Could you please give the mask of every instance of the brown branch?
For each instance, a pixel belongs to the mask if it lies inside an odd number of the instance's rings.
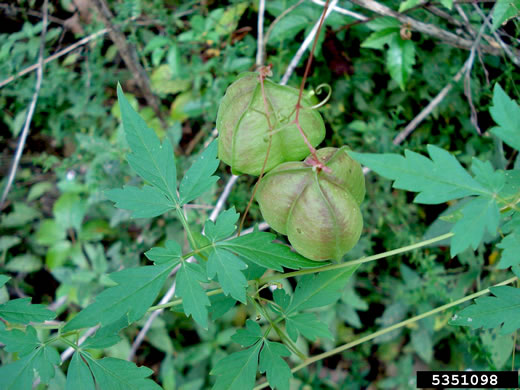
[[[400,21],[401,23],[410,25],[412,30],[426,34],[441,40],[450,45],[467,50],[471,50],[474,43],[473,41],[462,37],[431,24],[424,23],[401,13],[395,11],[388,7],[373,0],[352,0],[352,2],[363,8],[370,10],[380,15],[392,17]],[[479,47],[483,52],[494,55],[500,55],[502,51],[500,47],[496,47],[488,45],[483,45]]]
[[[152,91],[149,78],[144,68],[140,63],[136,50],[128,41],[118,26],[112,23],[113,15],[108,6],[105,0],[91,0],[91,2],[96,9],[101,20],[107,29],[110,37],[116,46],[127,67],[131,71],[137,82],[139,87],[143,94],[148,105],[152,108],[164,127],[166,127],[166,123],[160,110],[159,101]]]

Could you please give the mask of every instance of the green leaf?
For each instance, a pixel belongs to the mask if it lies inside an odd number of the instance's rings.
[[[86,364],[81,357],[81,353],[76,352],[73,356],[67,372],[67,377],[66,386],[65,390],[91,390],[96,388],[92,374],[89,368]]]
[[[420,0],[404,0],[406,1],[402,1],[399,8],[399,12],[402,12],[414,7],[422,3],[424,1]]]
[[[480,336],[483,344],[490,353],[491,355],[491,359],[497,370],[502,370],[508,361],[513,349],[511,346],[514,345],[514,335],[502,335],[498,334],[497,330],[493,329],[493,330],[482,331]]]
[[[497,0],[497,1],[493,9],[493,16],[492,29],[495,30],[503,24],[507,20],[519,14],[520,6],[520,0]]]
[[[138,367],[133,363],[125,360],[108,357],[100,360],[95,360],[88,354],[82,352],[81,356],[86,359],[99,389],[122,390],[161,390],[160,386],[147,377],[153,374],[152,370],[144,366]]]
[[[155,247],[146,252],[145,251],[145,256],[156,264],[160,264],[168,262],[174,260],[182,258],[182,249],[177,242],[170,240],[166,240],[164,248],[159,247]]]
[[[71,228],[74,228],[78,233],[81,229],[81,225],[87,209],[87,205],[85,201],[80,198],[79,195],[72,193],[64,193],[55,203],[53,207],[53,212],[57,225],[64,230]]]
[[[106,325],[114,322],[120,319],[123,315],[127,315],[128,323],[132,323],[138,320],[143,316],[154,301],[170,272],[177,263],[173,261],[168,263],[159,265],[131,268],[110,274],[110,278],[115,281],[119,285],[107,289],[98,295],[93,303],[86,307],[67,324],[64,329],[65,332],[72,330],[93,326],[99,324]]]
[[[394,39],[394,35],[399,34],[399,27],[392,27],[376,31],[370,34],[366,40],[362,42],[361,47],[366,48],[379,49],[383,49],[385,44],[390,44]]]
[[[304,337],[312,341],[314,341],[319,338],[323,338],[334,339],[326,324],[319,321],[314,313],[299,313],[286,317],[286,329],[289,336],[295,341],[297,340],[299,332]]]
[[[234,207],[230,209],[226,210],[220,214],[217,218],[215,222],[207,220],[204,226],[204,235],[208,238],[213,242],[219,241],[232,235],[235,231],[237,227],[236,224],[238,220],[239,216]]]
[[[506,183],[506,176],[503,170],[495,170],[489,160],[484,162],[473,157],[472,162],[471,170],[475,175],[475,179],[484,187],[495,194],[498,194],[504,187]]]
[[[29,273],[39,271],[42,267],[42,262],[40,258],[30,253],[26,253],[12,258],[5,267],[6,270],[13,272],[18,272]]]
[[[500,269],[505,269],[513,266],[520,265],[520,232],[515,231],[503,238],[501,242],[496,247],[503,249],[502,255],[497,267]]]
[[[9,331],[6,330],[4,323],[0,322],[0,342],[5,344],[5,351],[10,352],[17,352],[21,356],[26,355],[31,352],[41,344],[39,340],[35,329],[31,326],[27,326],[25,332],[18,329],[13,329]]]
[[[36,233],[36,239],[39,244],[48,246],[52,245],[56,242],[65,240],[66,236],[66,231],[62,226],[58,225],[56,221],[48,219],[42,221],[39,226],[38,230]]]
[[[217,375],[218,377],[212,390],[238,390],[251,389],[254,387],[258,365],[258,361],[260,349],[263,343],[259,342],[245,350],[233,353],[223,359],[219,360],[211,372],[211,375]]]
[[[281,390],[289,390],[289,383],[292,376],[291,369],[282,357],[283,356],[290,356],[290,351],[282,344],[265,340],[260,355],[259,369],[261,373],[266,373],[269,384],[271,388]]]
[[[7,236],[3,235],[5,236],[0,237],[0,252],[7,250],[12,247],[15,246],[21,242],[21,238],[14,236]]]
[[[450,251],[452,257],[462,252],[470,246],[475,251],[483,238],[486,230],[492,235],[496,234],[500,217],[498,206],[494,198],[483,197],[479,197],[472,200],[463,207],[461,211],[464,216],[453,227],[452,232],[455,234],[451,241],[451,246]]]
[[[216,176],[212,176],[215,172],[219,165],[219,161],[217,158],[217,141],[213,141],[187,171],[182,180],[179,187],[180,199],[181,206],[197,198],[206,192],[216,183],[219,178]]]
[[[346,267],[348,268],[322,272],[317,275],[305,275],[299,280],[291,302],[286,310],[286,314],[289,315],[298,311],[329,305],[337,301],[340,297],[349,279],[359,266]]]
[[[61,361],[60,356],[54,348],[47,346],[42,346],[11,364],[4,365],[0,367],[0,388],[3,390],[31,390],[34,378],[34,371],[36,371],[42,383],[48,384],[55,374],[55,366],[59,365]]]
[[[291,13],[285,17],[279,20],[279,23],[275,24],[270,35],[270,38],[268,43],[273,45],[278,44],[284,40],[289,38],[292,39],[301,31],[305,29],[309,24],[309,20],[304,16]]]
[[[374,31],[378,31],[391,28],[398,29],[400,28],[401,24],[398,20],[392,17],[384,17],[380,18],[377,18],[368,22],[367,27]]]
[[[498,126],[491,129],[491,132],[510,146],[520,151],[520,106],[506,94],[498,83],[496,83],[494,89],[493,102],[493,106],[490,107],[490,114]]]
[[[26,324],[30,322],[43,322],[47,320],[51,320],[56,317],[56,313],[47,309],[44,305],[38,304],[31,304],[31,298],[22,298],[18,299],[12,300],[0,305],[0,318],[2,318],[8,322]]]
[[[0,288],[4,286],[11,278],[10,277],[6,275],[0,274]]]
[[[82,345],[82,349],[102,349],[107,348],[118,343],[120,340],[119,332],[124,328],[128,327],[128,319],[126,315],[112,323],[102,327],[98,329],[94,335],[89,337]]]
[[[256,343],[263,338],[263,336],[260,325],[254,321],[248,319],[246,322],[246,329],[238,329],[234,335],[231,338],[233,341],[245,347],[251,346]]]
[[[176,278],[176,295],[182,298],[184,311],[187,316],[191,315],[196,322],[201,325],[204,329],[208,329],[208,312],[207,307],[211,304],[200,282],[207,282],[207,276],[205,271],[201,265],[194,263],[183,261]]]
[[[225,295],[230,295],[237,300],[245,304],[246,302],[246,290],[248,286],[247,280],[241,271],[247,268],[246,264],[231,252],[216,247],[211,253],[208,259],[207,266],[207,274],[209,278],[214,279],[218,275],[218,281],[222,288]]]
[[[252,262],[264,267],[273,269],[279,271],[283,271],[283,267],[294,269],[309,268],[325,265],[326,263],[309,260],[298,254],[291,251],[289,247],[271,242],[277,237],[273,234],[264,232],[256,232],[249,234],[234,238],[230,240],[216,243],[216,246],[227,249]]]
[[[132,210],[132,218],[152,218],[163,214],[171,209],[175,208],[175,204],[156,188],[144,185],[146,186],[139,188],[131,186],[126,186],[122,189],[114,189],[106,191],[105,194],[107,198],[116,203],[115,206],[123,209]]]
[[[399,34],[395,34],[392,41],[389,42],[389,47],[386,58],[386,65],[391,76],[404,92],[405,86],[413,70],[413,66],[415,63],[415,44],[410,40],[405,40],[401,38]]]
[[[440,3],[445,7],[451,10],[453,6],[453,0],[440,0]]]
[[[364,154],[353,152],[348,152],[354,159],[386,178],[395,180],[393,187],[419,193],[413,202],[427,204],[439,204],[451,200],[473,195],[492,195],[481,184],[471,177],[450,152],[433,145],[428,145],[427,148],[431,159],[409,150],[405,150],[405,156],[394,154]]]
[[[148,127],[145,122],[133,108],[125,97],[120,85],[118,85],[118,98],[121,110],[123,124],[127,141],[133,153],[128,155],[127,159],[131,167],[145,180],[157,188],[173,202],[178,202],[176,190],[176,169],[173,149],[170,142],[167,139],[162,145],[159,139],[153,130]]]
[[[500,334],[505,335],[513,332],[520,328],[520,289],[509,286],[490,287],[491,293],[495,296],[487,296],[476,299],[474,304],[467,307],[455,315],[450,322],[451,325],[468,326],[475,329],[482,328],[488,329],[500,327]]]

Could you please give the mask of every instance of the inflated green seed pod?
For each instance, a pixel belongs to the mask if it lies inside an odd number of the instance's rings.
[[[245,173],[259,176],[267,153],[269,141],[269,136],[272,136],[272,143],[267,162],[265,172],[286,161],[300,161],[308,155],[309,150],[295,124],[291,123],[295,118],[295,106],[297,102],[299,91],[294,88],[280,85],[266,79],[264,83],[264,87],[269,116],[268,122],[258,73],[244,73],[232,84],[228,88],[219,106],[216,125],[219,132],[218,145],[218,155],[221,160],[230,165],[234,174],[240,174]],[[315,110],[310,108],[312,104],[303,97],[299,117],[299,122],[304,132],[313,146],[317,146],[325,137],[325,126],[320,114]],[[271,123],[272,131],[268,130]]]
[[[260,183],[256,195],[263,217],[270,226],[279,233],[287,235],[290,242],[297,252],[310,259],[316,260],[339,259],[358,242],[363,225],[363,221],[359,206],[365,195],[365,182],[361,166],[347,154],[348,147],[337,148],[324,148],[317,151],[317,155],[321,162],[330,169],[330,173],[311,166],[311,155],[304,162],[289,162],[281,164],[267,174]]]

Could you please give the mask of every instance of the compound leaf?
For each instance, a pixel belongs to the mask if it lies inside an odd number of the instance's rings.
[[[283,267],[294,269],[305,268],[310,268],[324,265],[327,263],[309,260],[298,254],[291,251],[289,247],[280,244],[272,243],[276,236],[273,234],[265,232],[256,232],[238,237],[226,241],[218,242],[216,246],[227,249],[252,262],[264,267],[273,269],[279,271],[283,271]]]
[[[64,331],[72,330],[96,325],[100,323],[104,325],[110,324],[118,320],[123,316],[126,315],[129,324],[141,318],[152,304],[159,292],[171,270],[178,263],[174,261],[164,264],[151,266],[147,266],[125,269],[121,271],[110,274],[111,279],[115,281],[119,285],[107,289],[98,295],[93,303],[88,306],[77,315],[65,326]]]
[[[449,152],[433,145],[428,145],[427,148],[431,159],[409,150],[405,150],[405,156],[394,154],[364,154],[353,152],[348,152],[353,158],[382,176],[395,181],[392,187],[409,191],[419,192],[414,201],[418,203],[429,204],[439,204],[451,200],[473,195],[491,195],[488,190],[472,177]]]
[[[133,363],[125,360],[108,357],[100,360],[95,360],[89,354],[83,353],[81,355],[87,360],[91,371],[99,388],[101,389],[120,390],[161,390],[161,387],[152,380],[147,378],[154,372],[145,366],[138,367]]]
[[[152,218],[163,214],[171,209],[175,208],[175,204],[156,188],[146,185],[141,188],[130,186],[126,186],[122,189],[112,189],[105,192],[106,197],[116,203],[115,206],[122,209],[126,209],[132,211],[132,218]]]
[[[259,369],[261,373],[266,373],[267,379],[271,388],[281,390],[289,390],[289,382],[292,377],[292,374],[290,368],[282,356],[290,356],[290,351],[282,344],[265,340],[260,355]]]
[[[469,326],[476,329],[481,327],[488,329],[501,327],[500,334],[509,334],[520,328],[520,289],[509,286],[490,287],[491,293],[495,296],[487,296],[476,299],[474,304],[467,307],[454,316],[450,322],[451,325]]]
[[[174,202],[178,200],[176,189],[176,168],[172,145],[167,138],[162,145],[154,131],[147,126],[145,121],[140,116],[133,108],[125,97],[120,85],[118,85],[117,92],[120,106],[123,125],[127,141],[132,151],[127,157],[130,166],[145,180],[160,190]]]
[[[287,315],[303,310],[328,305],[333,303],[339,299],[348,280],[358,268],[357,265],[343,269],[322,272],[317,275],[305,275],[299,280],[291,302],[286,311]]]
[[[262,333],[261,328],[258,323],[249,319],[246,322],[246,329],[238,329],[234,335],[231,338],[233,341],[245,347],[251,346],[264,337]]]
[[[0,305],[0,318],[2,318],[8,322],[26,324],[30,322],[43,322],[47,320],[51,320],[56,317],[56,313],[47,309],[44,305],[38,304],[31,304],[31,298],[21,298],[19,299],[11,300]]]
[[[237,227],[236,226],[239,216],[234,207],[233,208],[226,210],[220,214],[217,218],[215,222],[207,220],[204,227],[204,235],[213,242],[219,241],[232,235],[235,231]]]
[[[455,234],[451,241],[451,247],[450,249],[452,257],[462,252],[470,246],[475,250],[483,239],[486,230],[493,236],[496,232],[500,218],[498,206],[494,198],[483,197],[479,197],[472,200],[463,207],[461,211],[463,216],[452,228],[452,232]]]
[[[494,87],[493,102],[493,106],[490,107],[490,114],[498,126],[491,129],[491,132],[502,140],[507,144],[515,149],[520,150],[520,106],[506,94],[499,84],[497,82]],[[499,3],[500,3],[500,0],[495,7],[495,13]],[[502,2],[509,2],[512,0],[506,0]]]
[[[156,264],[160,264],[168,262],[174,260],[180,259],[182,255],[182,249],[178,243],[171,240],[166,240],[164,248],[160,247],[155,247],[145,252],[145,256]]]
[[[501,258],[498,264],[498,269],[503,269],[514,266],[520,264],[520,232],[513,231],[512,233],[503,238],[501,242],[496,247],[503,249]]]
[[[251,389],[254,387],[258,365],[258,360],[260,349],[263,343],[259,342],[248,349],[233,353],[218,362],[210,374],[218,376],[215,384],[212,390],[238,390]]]
[[[112,323],[102,327],[98,329],[94,335],[89,337],[82,345],[82,349],[100,349],[107,348],[118,343],[120,341],[119,332],[124,328],[128,327],[128,319],[126,315],[124,315],[118,320]]]
[[[314,313],[299,313],[286,317],[286,329],[289,336],[296,342],[299,333],[304,337],[312,341],[314,341],[319,338],[325,338],[334,339],[326,324],[320,322]]]
[[[211,253],[208,259],[207,266],[207,274],[209,278],[214,279],[218,275],[218,281],[222,288],[225,295],[230,295],[237,300],[245,304],[246,302],[246,290],[248,286],[247,280],[241,271],[247,268],[246,264],[231,252],[217,247]]]
[[[212,176],[220,164],[217,158],[217,142],[213,141],[200,156],[190,167],[183,178],[179,186],[180,200],[181,205],[185,204],[197,198],[210,189],[219,178],[216,176]]]
[[[31,352],[41,344],[39,340],[35,329],[31,326],[27,326],[25,332],[18,329],[6,330],[4,323],[0,322],[0,342],[5,344],[4,351],[11,352],[17,352],[21,356],[25,355]]]
[[[186,315],[190,316],[206,330],[208,327],[208,311],[207,306],[210,306],[210,302],[205,292],[200,283],[208,281],[206,273],[202,266],[198,264],[185,261],[183,261],[176,277],[176,295],[183,299],[183,308]]]

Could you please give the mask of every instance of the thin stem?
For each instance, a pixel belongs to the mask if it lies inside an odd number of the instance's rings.
[[[197,245],[187,221],[186,217],[185,216],[180,207],[177,207],[176,210],[177,215],[183,226],[185,231],[186,231],[188,240],[190,244],[194,251],[198,249]]]
[[[396,249],[371,256],[338,264],[332,264],[320,267],[313,268],[281,274],[276,274],[259,279],[261,283],[268,283],[277,280],[319,272],[327,271],[349,267],[388,257],[422,247],[426,246],[433,243],[438,242],[451,237],[455,234],[452,233],[448,233],[443,235],[435,237],[431,239]]]
[[[490,287],[483,290],[442,306],[393,325],[371,334],[340,346],[331,350],[308,359],[300,365],[296,366],[291,370],[293,373],[313,363],[339,353],[388,333],[416,322],[420,320],[470,300],[486,294],[490,292]],[[519,279],[514,277],[492,286],[493,287],[507,285]],[[255,387],[254,390],[259,390],[267,387],[269,383],[264,383]]]

